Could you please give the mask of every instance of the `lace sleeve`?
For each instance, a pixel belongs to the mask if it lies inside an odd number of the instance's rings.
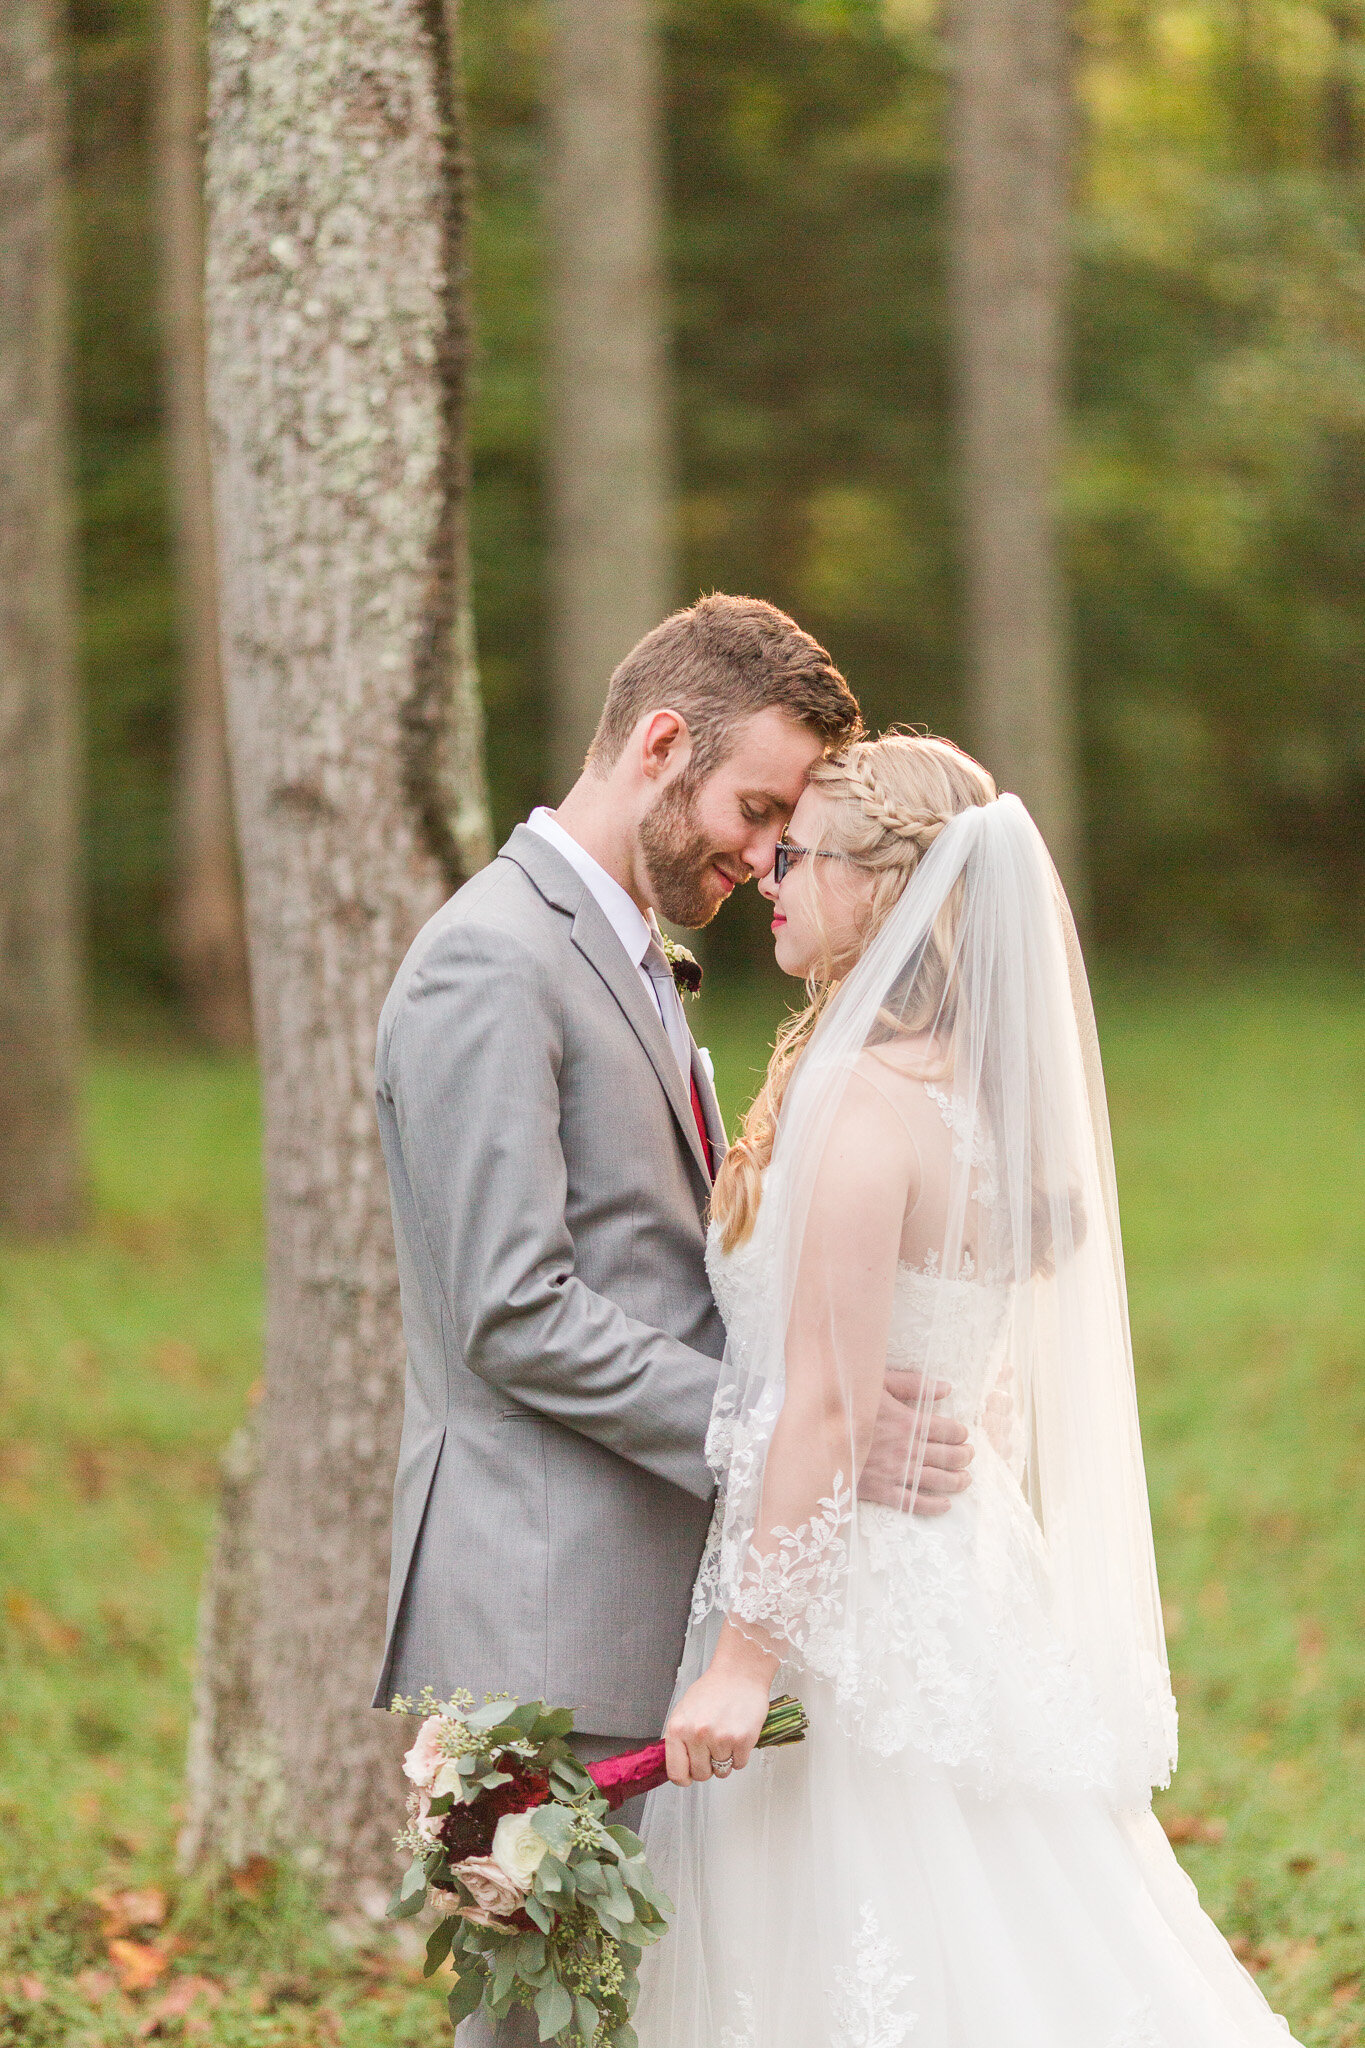
[[[772,1419],[760,1476],[732,1458],[729,1490],[753,1485],[751,1532],[743,1555],[729,1558],[727,1605],[733,1619],[773,1648],[798,1642],[820,1609],[822,1576],[839,1573],[860,1470],[870,1446],[883,1387],[903,1217],[916,1175],[917,1150],[900,1121],[887,1119],[881,1093],[852,1076],[821,1158],[801,1236],[785,1335],[782,1403]]]

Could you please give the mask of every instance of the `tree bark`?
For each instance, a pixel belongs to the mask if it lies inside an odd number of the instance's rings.
[[[67,477],[64,185],[65,119],[60,22],[55,0],[0,0],[0,665],[0,1224],[26,1233],[70,1228],[79,1220],[82,1186],[77,1106],[80,1021],[76,795],[77,729],[72,622],[75,608]]]
[[[210,22],[208,197],[209,372],[227,705],[264,1092],[268,1250],[265,1382],[254,1485],[229,1485],[205,1607],[204,1674],[186,1846],[201,1857],[308,1851],[339,1891],[389,1871],[400,1808],[395,1729],[366,1705],[383,1640],[392,1475],[402,1403],[402,1335],[386,1182],[373,1109],[373,1035],[385,992],[417,928],[489,853],[464,563],[466,356],[464,170],[450,20],[437,0],[214,0]]]
[[[240,884],[231,806],[219,650],[219,631],[204,363],[201,129],[204,116],[200,0],[160,0],[156,110],[156,157],[160,226],[160,273],[166,438],[175,531],[181,679],[174,789],[173,946],[186,1005],[200,1035],[217,1048],[242,1049],[251,1043],[250,993]]]
[[[559,790],[575,780],[597,723],[610,673],[638,638],[666,614],[672,598],[669,459],[661,278],[657,59],[648,0],[552,0],[549,91],[551,166],[548,206],[550,323],[549,460],[554,707],[553,764]]]
[[[1067,42],[1062,0],[954,0],[954,82],[951,141],[953,278],[964,476],[969,728],[972,741],[1003,787],[1019,793],[1034,814],[1075,901],[1082,893],[1082,834],[1066,651],[1065,607],[1057,544],[1056,501],[1061,456],[1068,141]]]

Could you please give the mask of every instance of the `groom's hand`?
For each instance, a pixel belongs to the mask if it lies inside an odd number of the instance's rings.
[[[953,1498],[970,1484],[970,1465],[974,1454],[964,1424],[938,1413],[935,1406],[952,1390],[949,1382],[935,1381],[922,1405],[923,1375],[912,1371],[889,1371],[877,1415],[873,1441],[858,1483],[859,1498],[902,1511],[934,1516],[948,1512]],[[915,1463],[917,1434],[923,1441],[923,1459],[917,1485],[909,1490],[904,1482]]]

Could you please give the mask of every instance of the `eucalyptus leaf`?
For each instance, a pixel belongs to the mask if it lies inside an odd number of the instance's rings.
[[[555,1916],[553,1910],[532,1894],[525,1902],[525,1910],[534,1923],[547,1935],[552,1931]]]
[[[574,2015],[579,2034],[584,2048],[593,2048],[600,2016],[596,2005],[586,1996],[579,1994],[574,1997]]]
[[[576,1816],[567,1808],[553,1802],[536,1807],[531,1814],[531,1826],[561,1858],[566,1857],[571,1847]]]
[[[450,1953],[457,1923],[453,1917],[447,1917],[432,1930],[427,1942],[423,1973],[424,1977],[430,1977],[439,1969]]]
[[[413,1866],[419,1870],[419,1889],[405,1893],[407,1877],[396,1893],[387,1910],[388,1917],[398,1920],[404,1920],[413,1917],[421,1911],[426,1901],[427,1886],[425,1874],[418,1866]]]
[[[518,1704],[505,1714],[506,1725],[513,1727],[520,1736],[529,1737],[546,1718],[542,1703],[537,1700]]]
[[[471,1732],[481,1735],[489,1734],[495,1729],[507,1724],[508,1717],[520,1703],[510,1699],[489,1702],[471,1711],[463,1717]]]
[[[493,2000],[499,2002],[505,1998],[516,1982],[518,1971],[518,1960],[520,1945],[519,1941],[502,1944],[494,1957],[491,1979]]]
[[[476,2011],[481,2001],[486,1980],[486,1974],[477,1963],[469,1962],[461,1970],[454,1986],[448,1996],[447,2003],[452,2023],[456,2026]]]
[[[555,1983],[536,1994],[535,2011],[542,2043],[556,2038],[574,2019],[573,1999],[563,1985]]]
[[[527,1933],[522,1934],[517,1950],[518,1968],[522,1973],[542,1968],[546,1957],[546,1944],[542,1933]]]

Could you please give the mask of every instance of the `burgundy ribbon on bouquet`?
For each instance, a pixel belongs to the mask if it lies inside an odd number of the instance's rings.
[[[656,1741],[639,1750],[604,1759],[587,1765],[587,1772],[613,1811],[628,1800],[658,1788],[668,1782],[664,1741]]]

